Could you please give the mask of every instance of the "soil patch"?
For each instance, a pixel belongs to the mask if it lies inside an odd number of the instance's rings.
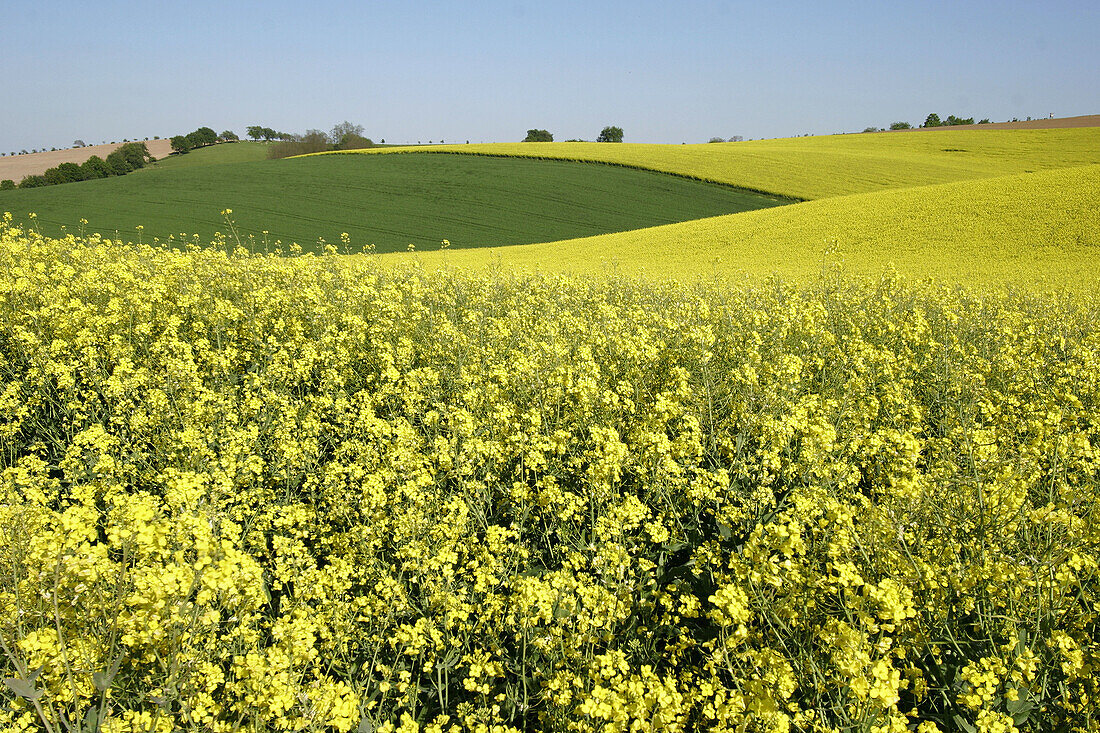
[[[115,150],[121,147],[124,143],[114,143],[61,150],[0,157],[0,180],[10,179],[18,184],[26,175],[41,175],[48,169],[66,162],[81,164],[94,155],[104,158]],[[145,143],[151,155],[158,159],[168,156],[171,152],[170,140],[165,139],[158,140],[138,141]]]

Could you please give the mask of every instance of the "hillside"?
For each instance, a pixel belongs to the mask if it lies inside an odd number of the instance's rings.
[[[18,184],[26,175],[40,175],[48,169],[67,162],[82,164],[94,155],[105,159],[111,153],[126,143],[111,143],[69,149],[0,157],[0,180],[10,179]],[[170,155],[171,147],[169,139],[136,141],[144,143],[152,156],[159,159]]]
[[[676,145],[573,143],[513,143],[435,146],[428,152],[515,156],[610,163],[671,173],[801,199],[812,199],[1100,163],[1100,127],[1085,128],[995,131],[942,129],[932,135],[919,130],[879,134],[860,134],[691,145]],[[407,152],[412,148],[389,148],[317,155],[374,155]]]
[[[230,235],[222,210],[231,209],[237,232],[246,247],[275,251],[279,239],[285,252],[293,241],[308,249],[319,250],[318,239],[337,244],[346,232],[354,252],[372,244],[379,252],[438,247],[445,238],[455,248],[551,241],[640,228],[788,203],[782,200],[653,172],[597,165],[503,158],[415,155],[374,157],[336,156],[202,165],[226,154],[219,150],[199,150],[165,163],[162,167],[122,177],[28,190],[0,191],[0,211],[10,211],[19,219],[36,212],[38,227],[46,234],[59,235],[63,226],[75,232],[84,218],[84,230],[129,240],[198,238],[209,243],[219,231]],[[247,152],[256,151],[240,144],[216,147]]]
[[[425,266],[515,267],[547,272],[643,274],[665,278],[778,274],[802,281],[820,274],[823,265],[841,264],[850,272],[874,275],[890,264],[905,275],[976,284],[1069,285],[1085,288],[1097,281],[1100,270],[1100,165],[1080,167],[832,198],[763,210],[569,241],[462,252],[415,254]],[[404,262],[408,255],[392,255],[386,261]]]

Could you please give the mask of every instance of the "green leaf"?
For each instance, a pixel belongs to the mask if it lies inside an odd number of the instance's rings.
[[[959,715],[954,715],[953,720],[958,730],[965,731],[965,733],[977,733],[977,728]]]
[[[42,690],[36,689],[31,681],[14,678],[3,678],[4,685],[10,689],[16,695],[32,701],[39,699],[43,694]]]
[[[85,714],[81,728],[83,733],[96,733],[99,729],[99,714],[97,709],[93,707],[90,707]]]

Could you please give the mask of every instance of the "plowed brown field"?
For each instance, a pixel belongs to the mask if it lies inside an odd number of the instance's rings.
[[[1056,129],[1087,127],[1100,127],[1100,115],[1085,115],[1061,118],[1048,118],[1009,122],[966,125],[960,125],[925,128],[918,128],[925,130],[1000,130],[1023,129]]]
[[[18,184],[26,175],[40,175],[48,169],[66,162],[81,164],[94,155],[104,158],[125,143],[113,143],[61,150],[0,157],[0,180],[11,179]],[[167,157],[171,152],[170,141],[166,139],[144,141],[151,155],[156,158]]]

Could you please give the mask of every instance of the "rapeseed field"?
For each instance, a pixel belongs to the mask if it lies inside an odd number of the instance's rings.
[[[782,275],[785,279],[805,282],[819,276],[823,267],[840,264],[850,273],[873,277],[888,266],[909,277],[975,285],[1096,289],[1100,280],[1100,164],[823,199],[783,207],[689,221],[683,223],[551,243],[460,252],[425,252],[387,256],[398,262],[414,259],[427,267],[513,268],[552,273],[593,274],[612,272],[656,278],[698,278]]]
[[[325,153],[320,155],[369,155],[424,151],[543,158],[609,163],[660,171],[787,197],[813,199],[1094,164],[1100,164],[1100,128],[1030,130],[921,130],[871,134],[808,137],[712,144],[678,145],[583,143],[505,143],[368,149],[346,153]]]
[[[376,731],[380,732],[687,731],[1093,731],[1100,725],[1100,530],[1096,521],[1100,491],[1100,304],[1094,295],[972,288],[885,274],[846,277],[829,265],[809,282],[684,283],[399,265],[329,255],[282,258],[254,255],[219,236],[208,247],[177,251],[81,236],[50,239],[5,217],[0,228],[0,727],[9,731]]]

